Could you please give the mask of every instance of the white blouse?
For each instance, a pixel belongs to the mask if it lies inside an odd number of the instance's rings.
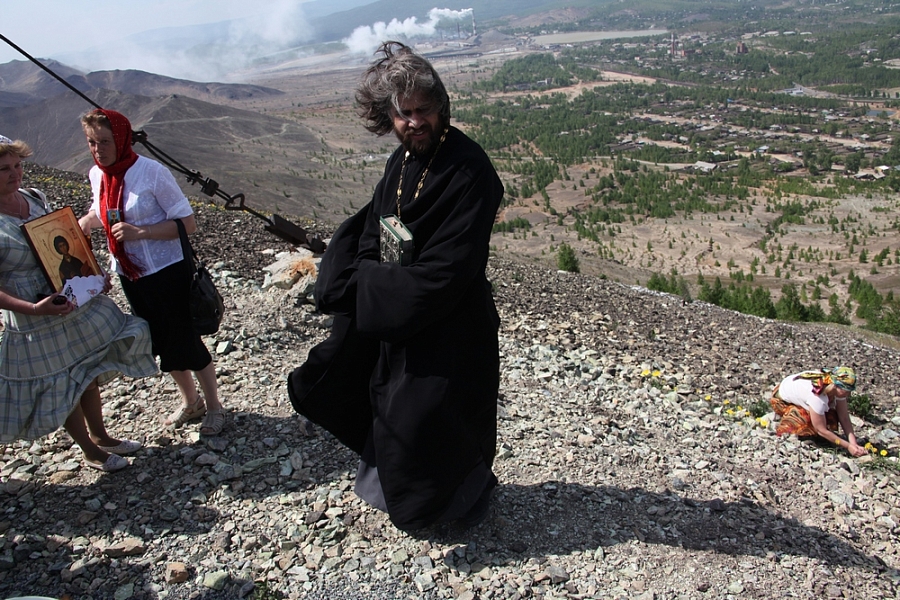
[[[831,402],[826,394],[814,394],[813,389],[814,381],[808,379],[796,378],[797,374],[786,377],[780,384],[778,390],[778,394],[781,399],[791,404],[797,405],[821,415],[823,415],[829,410],[834,408],[835,404]]]
[[[125,222],[137,226],[151,225],[177,218],[185,218],[193,214],[190,204],[168,169],[154,160],[139,155],[138,160],[126,171],[124,181],[124,206]],[[182,260],[183,256],[180,238],[168,240],[144,239],[124,242],[126,251],[134,263],[142,269],[143,275],[149,275]],[[91,209],[103,222],[107,217],[100,212],[99,192],[103,173],[96,164],[90,171],[89,176],[93,194]],[[111,256],[110,268],[119,274],[123,274],[115,257]]]

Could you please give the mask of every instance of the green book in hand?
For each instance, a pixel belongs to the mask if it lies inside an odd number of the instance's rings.
[[[396,215],[387,215],[380,218],[380,248],[381,262],[390,262],[397,263],[404,267],[412,262],[414,243],[412,234]]]

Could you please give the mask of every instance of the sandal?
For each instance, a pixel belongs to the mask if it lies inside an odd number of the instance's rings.
[[[101,463],[89,460],[86,456],[83,456],[83,463],[88,467],[109,473],[118,471],[127,467],[130,465],[128,460],[114,453],[110,453],[106,461]]]
[[[122,439],[116,446],[108,446],[98,445],[99,448],[111,454],[124,455],[131,454],[139,450],[142,446],[141,442],[126,439]]]
[[[183,405],[177,410],[164,420],[165,427],[177,428],[192,420],[203,416],[206,412],[206,408],[202,396],[198,396],[197,400],[193,403],[188,405]]]
[[[220,434],[225,426],[226,416],[224,408],[208,410],[203,420],[200,429],[200,434],[206,436],[215,436]]]

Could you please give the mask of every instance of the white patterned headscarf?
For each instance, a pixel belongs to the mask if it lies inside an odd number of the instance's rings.
[[[14,142],[10,138],[0,135],[0,144],[11,144]]]

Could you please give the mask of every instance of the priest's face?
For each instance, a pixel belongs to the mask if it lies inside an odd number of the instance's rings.
[[[433,101],[422,92],[418,92],[411,96],[400,99],[400,112],[393,111],[392,115],[395,134],[406,149],[414,154],[429,154],[437,144],[443,131],[438,104]]]

